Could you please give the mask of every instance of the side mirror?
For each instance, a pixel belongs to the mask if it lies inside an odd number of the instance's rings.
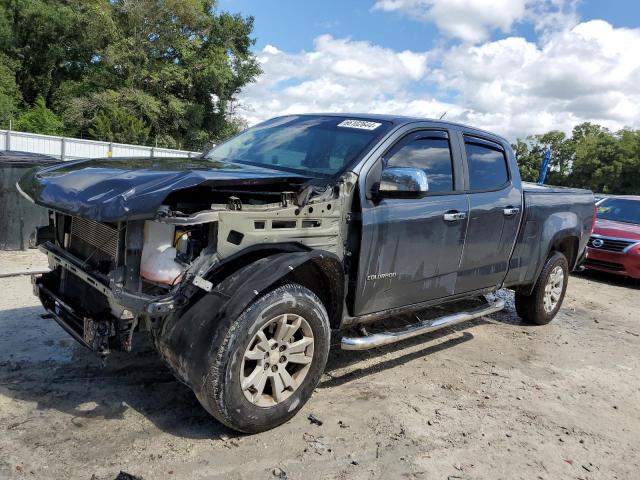
[[[383,170],[379,184],[376,192],[379,197],[388,198],[419,198],[425,195],[428,191],[428,179],[426,173],[420,169],[404,167],[391,167]]]

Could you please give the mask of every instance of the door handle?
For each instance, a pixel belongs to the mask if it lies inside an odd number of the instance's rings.
[[[519,213],[519,208],[511,207],[507,207],[503,209],[503,212],[505,216],[513,216]]]
[[[465,219],[466,217],[466,213],[462,212],[452,211],[454,212],[448,212],[443,215],[443,219],[448,222],[453,222]]]

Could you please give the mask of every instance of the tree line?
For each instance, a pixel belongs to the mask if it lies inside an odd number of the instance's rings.
[[[545,183],[553,185],[586,188],[598,193],[609,194],[640,194],[640,130],[624,129],[613,132],[600,125],[587,122],[575,126],[570,137],[560,131],[551,131],[544,134],[530,136],[523,140],[518,139],[513,146],[523,180],[537,182],[546,146],[550,147],[552,155]]]
[[[10,119],[14,129],[39,133],[73,136],[128,143],[147,144],[173,148],[201,148],[208,141],[217,141],[232,134],[244,126],[243,120],[234,114],[235,99],[242,87],[255,79],[261,72],[258,63],[251,51],[253,18],[216,11],[216,1],[196,0],[0,0],[0,128],[8,128]]]

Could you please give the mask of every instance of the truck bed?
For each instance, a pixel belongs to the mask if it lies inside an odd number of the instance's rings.
[[[587,194],[591,195],[592,193],[590,190],[568,187],[545,185],[529,182],[522,182],[522,187],[524,192],[535,193],[551,193],[574,194]]]
[[[569,237],[574,244],[572,258],[568,258],[570,269],[575,269],[580,259],[578,253],[584,251],[592,228],[594,212],[593,207],[594,199],[591,191],[582,189],[541,185],[523,182],[523,201],[524,215],[509,266],[509,270],[504,283],[505,287],[518,285],[525,291],[532,289],[546,258],[551,250],[557,246],[558,239]]]

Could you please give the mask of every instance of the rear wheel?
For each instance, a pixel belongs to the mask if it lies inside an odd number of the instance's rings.
[[[516,291],[515,299],[516,313],[524,320],[530,323],[541,325],[548,324],[556,315],[562,304],[565,295],[568,279],[568,263],[566,258],[561,252],[555,252],[550,255],[545,264],[531,295],[525,295]]]
[[[287,284],[263,295],[252,304],[230,325],[226,334],[215,347],[217,354],[210,364],[204,390],[205,398],[200,398],[201,403],[217,419],[233,429],[249,433],[255,433],[273,428],[291,419],[310,397],[321,377],[328,357],[330,337],[329,319],[325,308],[317,296],[305,287],[297,284]]]

